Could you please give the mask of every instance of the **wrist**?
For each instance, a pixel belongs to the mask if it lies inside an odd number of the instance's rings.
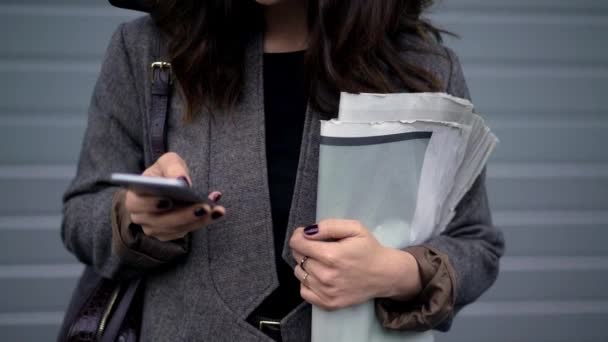
[[[385,247],[383,259],[385,266],[384,273],[386,277],[381,291],[378,297],[387,298],[403,301],[406,301],[416,297],[422,290],[422,283],[418,264],[415,257],[410,253],[397,249]]]

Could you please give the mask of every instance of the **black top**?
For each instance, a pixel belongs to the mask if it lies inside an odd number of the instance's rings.
[[[264,91],[266,143],[268,174],[273,226],[275,255],[278,277],[280,284],[279,288],[268,297],[256,311],[258,315],[276,319],[281,319],[302,301],[299,293],[300,283],[294,275],[291,267],[283,260],[281,256],[287,228],[290,209],[298,166],[301,141],[307,104],[307,95],[305,87],[304,66],[304,51],[285,53],[270,53],[264,54]]]

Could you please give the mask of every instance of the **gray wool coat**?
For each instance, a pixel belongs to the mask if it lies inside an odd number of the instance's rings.
[[[178,96],[173,96],[168,121],[168,150],[178,153],[189,165],[195,191],[204,194],[216,188],[224,193],[222,201],[227,210],[226,219],[191,234],[188,256],[166,267],[149,269],[130,264],[118,256],[111,243],[111,202],[117,188],[100,183],[112,172],[141,173],[152,161],[148,153],[147,114],[150,103],[149,66],[153,59],[159,36],[151,17],[143,17],[120,26],[112,38],[91,100],[88,123],[76,177],[65,195],[62,237],[67,248],[83,262],[92,265],[101,275],[118,277],[146,274],[146,285],[142,332],[142,341],[271,341],[244,320],[278,285],[274,259],[273,238],[266,164],[262,67],[263,47],[261,39],[252,41],[247,51],[243,97],[233,114],[201,112],[193,122],[186,124],[180,119],[184,105]],[[503,252],[503,234],[492,226],[484,182],[483,174],[457,208],[457,215],[444,234],[427,241],[428,245],[448,255],[456,275],[455,302],[457,309],[475,300],[493,283],[497,275],[499,258]],[[306,117],[297,176],[282,258],[294,265],[287,241],[296,227],[315,223],[315,216],[320,114],[309,107]],[[408,53],[403,59],[419,64],[445,81],[447,93],[462,97],[469,96],[458,59],[450,50],[437,45],[438,55]],[[310,304],[303,303],[282,320],[284,342],[310,341]],[[445,330],[451,323],[449,318],[442,326]]]

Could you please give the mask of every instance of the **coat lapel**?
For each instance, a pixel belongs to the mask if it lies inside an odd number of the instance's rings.
[[[320,113],[316,111],[309,105],[307,110],[302,138],[298,168],[287,228],[286,238],[283,245],[282,258],[294,268],[296,263],[291,254],[291,249],[289,246],[289,240],[297,227],[310,225],[314,223],[316,219],[316,205],[319,153],[320,131]]]
[[[227,214],[224,220],[207,228],[210,275],[218,293],[225,303],[243,319],[269,295],[278,285],[275,268],[272,224],[266,160],[263,91],[263,47],[260,36],[252,42],[247,51],[243,97],[232,113],[215,113],[210,121],[209,189],[218,189],[224,192],[223,203],[226,207]]]
[[[276,271],[266,155],[263,86],[263,36],[258,36],[247,50],[243,99],[232,113],[215,113],[209,122],[209,190],[220,189],[225,193],[222,201],[226,206],[228,213],[223,221],[207,228],[210,276],[217,291],[224,302],[244,319],[278,286]],[[320,123],[321,114],[308,106],[302,139],[297,173],[285,240],[281,257],[290,265],[295,266],[288,242],[296,227],[315,223]]]

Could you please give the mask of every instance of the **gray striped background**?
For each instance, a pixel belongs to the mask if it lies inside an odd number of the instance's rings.
[[[509,246],[497,284],[475,304],[462,311],[450,333],[439,336],[438,341],[608,341],[608,147],[601,139],[608,130],[608,85],[608,0],[444,0],[432,12],[436,23],[459,34],[464,38],[447,42],[460,54],[475,102],[502,141],[489,166],[489,189],[496,223],[504,229]],[[0,193],[0,320],[0,341],[52,341],[80,267],[63,248],[59,239],[60,197],[73,172],[86,120],[86,109],[108,38],[119,23],[133,18],[135,13],[110,8],[103,0],[0,0]]]

